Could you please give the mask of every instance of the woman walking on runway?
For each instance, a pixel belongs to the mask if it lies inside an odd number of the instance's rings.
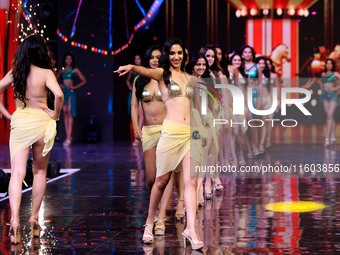
[[[52,70],[51,58],[48,52],[46,43],[40,35],[33,35],[26,38],[20,45],[15,55],[13,66],[12,70],[0,81],[0,94],[13,83],[13,87],[16,101],[16,110],[13,114],[11,120],[10,146],[11,164],[11,175],[9,187],[9,196],[11,212],[10,232],[11,244],[20,244],[20,227],[19,212],[21,200],[22,189],[22,185],[26,172],[26,167],[31,145],[33,152],[33,172],[34,176],[32,200],[32,213],[29,221],[31,225],[32,237],[39,237],[41,229],[38,220],[39,211],[46,187],[46,178],[47,166],[56,133],[56,121],[59,117],[64,97],[59,85]],[[54,110],[49,110],[47,104],[49,91],[54,94]]]
[[[340,74],[335,71],[335,62],[331,59],[326,59],[325,71],[321,74],[322,78],[323,88],[322,87],[321,102],[323,103],[324,107],[327,117],[327,131],[325,140],[324,145],[326,147],[330,145],[336,144],[335,129],[335,125],[334,114],[335,110],[339,104],[339,97],[336,91],[340,88],[340,85],[335,86],[335,80],[340,78]]]
[[[72,141],[73,123],[76,116],[76,94],[75,90],[83,86],[87,83],[87,80],[79,69],[75,67],[75,58],[71,53],[67,53],[63,59],[63,68],[58,72],[57,79],[61,76],[62,82],[61,87],[64,94],[65,98],[63,106],[64,119],[66,134],[66,139],[63,144],[63,145],[67,147],[71,146]],[[74,86],[74,81],[75,75],[79,77],[81,81],[78,85]]]
[[[166,109],[161,97],[161,95],[157,81],[141,76],[137,76],[133,84],[131,104],[131,116],[133,124],[134,134],[137,139],[142,141],[144,156],[146,179],[146,184],[149,195],[156,178],[156,148],[161,135],[161,130],[163,121],[166,114]],[[165,229],[166,211],[171,194],[173,182],[173,178],[172,177],[166,188],[160,204],[160,210],[157,219],[155,229],[156,235],[164,235]],[[159,59],[161,55],[161,48],[158,46],[152,46],[145,52],[145,67],[148,68],[155,69],[159,67]],[[143,101],[142,102],[144,124],[142,130],[140,129],[138,117],[139,117],[139,100]]]
[[[190,98],[193,93],[191,85],[189,83],[189,77],[183,73],[186,60],[185,48],[180,39],[168,39],[165,44],[160,62],[162,68],[153,69],[149,69],[132,65],[122,66],[116,71],[121,76],[132,70],[142,76],[157,80],[167,112],[163,124],[161,137],[157,146],[156,154],[157,170],[156,181],[152,188],[148,215],[145,227],[143,238],[144,243],[153,243],[153,236],[152,231],[155,212],[166,186],[170,179],[171,173],[181,163],[183,171],[184,189],[184,195],[187,217],[187,226],[182,234],[184,238],[190,241],[193,249],[200,249],[204,246],[203,242],[199,240],[195,230],[196,210],[196,198],[197,178],[190,176]]]

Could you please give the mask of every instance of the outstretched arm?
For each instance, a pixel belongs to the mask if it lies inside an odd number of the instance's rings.
[[[131,71],[132,71],[140,75],[141,76],[153,79],[159,82],[162,80],[163,76],[163,70],[162,68],[150,69],[140,66],[130,65],[126,65],[124,66],[120,66],[118,70],[114,71],[114,73],[118,73],[120,77],[121,76],[122,76]]]

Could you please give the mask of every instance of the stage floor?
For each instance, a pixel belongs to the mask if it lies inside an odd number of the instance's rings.
[[[142,148],[130,147],[130,143],[100,144],[76,144],[65,150],[61,144],[57,143],[51,155],[51,160],[59,161],[64,169],[81,169],[75,173],[47,184],[46,194],[41,208],[40,221],[43,228],[40,239],[31,240],[28,221],[30,215],[31,191],[24,193],[22,198],[21,219],[23,238],[22,246],[10,246],[8,235],[9,226],[4,225],[9,222],[10,212],[8,199],[0,202],[1,220],[0,230],[1,236],[0,250],[1,254],[15,253],[36,254],[202,254],[191,250],[190,244],[184,249],[181,234],[185,226],[183,222],[175,222],[176,193],[174,189],[167,214],[166,233],[164,237],[156,237],[153,246],[144,246],[141,240],[148,204],[148,196],[145,185],[145,177]],[[205,242],[204,254],[340,254],[340,178],[312,178],[223,178],[224,190],[214,194],[213,201],[206,201],[205,206],[197,211],[197,228],[199,235]],[[322,145],[300,144],[291,145],[273,145],[269,152],[255,164],[266,162],[303,163],[325,163],[329,164],[340,163],[339,147],[325,150]],[[329,206],[324,209],[312,212],[297,213],[287,212],[274,212],[264,209],[268,203],[299,200],[321,203]],[[0,144],[0,168],[9,168],[8,144]]]

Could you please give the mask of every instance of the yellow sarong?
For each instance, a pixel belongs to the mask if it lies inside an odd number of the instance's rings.
[[[191,147],[190,152],[190,158],[195,160],[196,161],[200,164],[202,164],[204,159],[202,143],[202,139],[206,138],[207,136],[207,131],[203,124],[202,123],[201,117],[198,110],[192,107],[191,112],[192,116],[195,121],[196,125],[197,126],[193,127],[191,122],[191,135],[194,131],[198,131],[200,135],[200,139],[196,139],[192,138],[190,142]]]
[[[142,140],[143,152],[147,151],[148,150],[153,147],[157,146],[158,142],[160,138],[161,134],[162,125],[151,125],[149,126],[143,126],[142,131]]]
[[[36,109],[30,108],[24,107],[26,108],[17,108],[15,112],[13,113],[11,121],[10,144],[10,148],[11,160],[15,159],[15,154],[29,147],[43,137],[45,145],[43,149],[42,156],[45,157],[52,148],[54,143],[54,139],[56,135],[56,121],[51,118],[47,113],[40,109]]]
[[[161,134],[157,147],[156,152],[156,168],[157,166],[156,178],[176,169],[184,157],[190,150],[190,126],[174,121],[169,120],[165,119],[163,123]]]

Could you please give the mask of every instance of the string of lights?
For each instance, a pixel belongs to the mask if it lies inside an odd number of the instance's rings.
[[[136,32],[145,28],[155,19],[164,0],[155,0],[151,6],[145,17],[137,23],[134,27],[134,31],[130,36],[127,42],[123,45],[115,50],[109,51],[111,50],[103,49],[93,46],[89,47],[89,46],[83,43],[70,40],[69,39],[61,30],[59,27],[57,30],[57,34],[59,38],[65,42],[70,42],[71,46],[80,48],[84,50],[91,50],[92,52],[104,55],[116,55],[127,49],[132,42],[134,38]]]

